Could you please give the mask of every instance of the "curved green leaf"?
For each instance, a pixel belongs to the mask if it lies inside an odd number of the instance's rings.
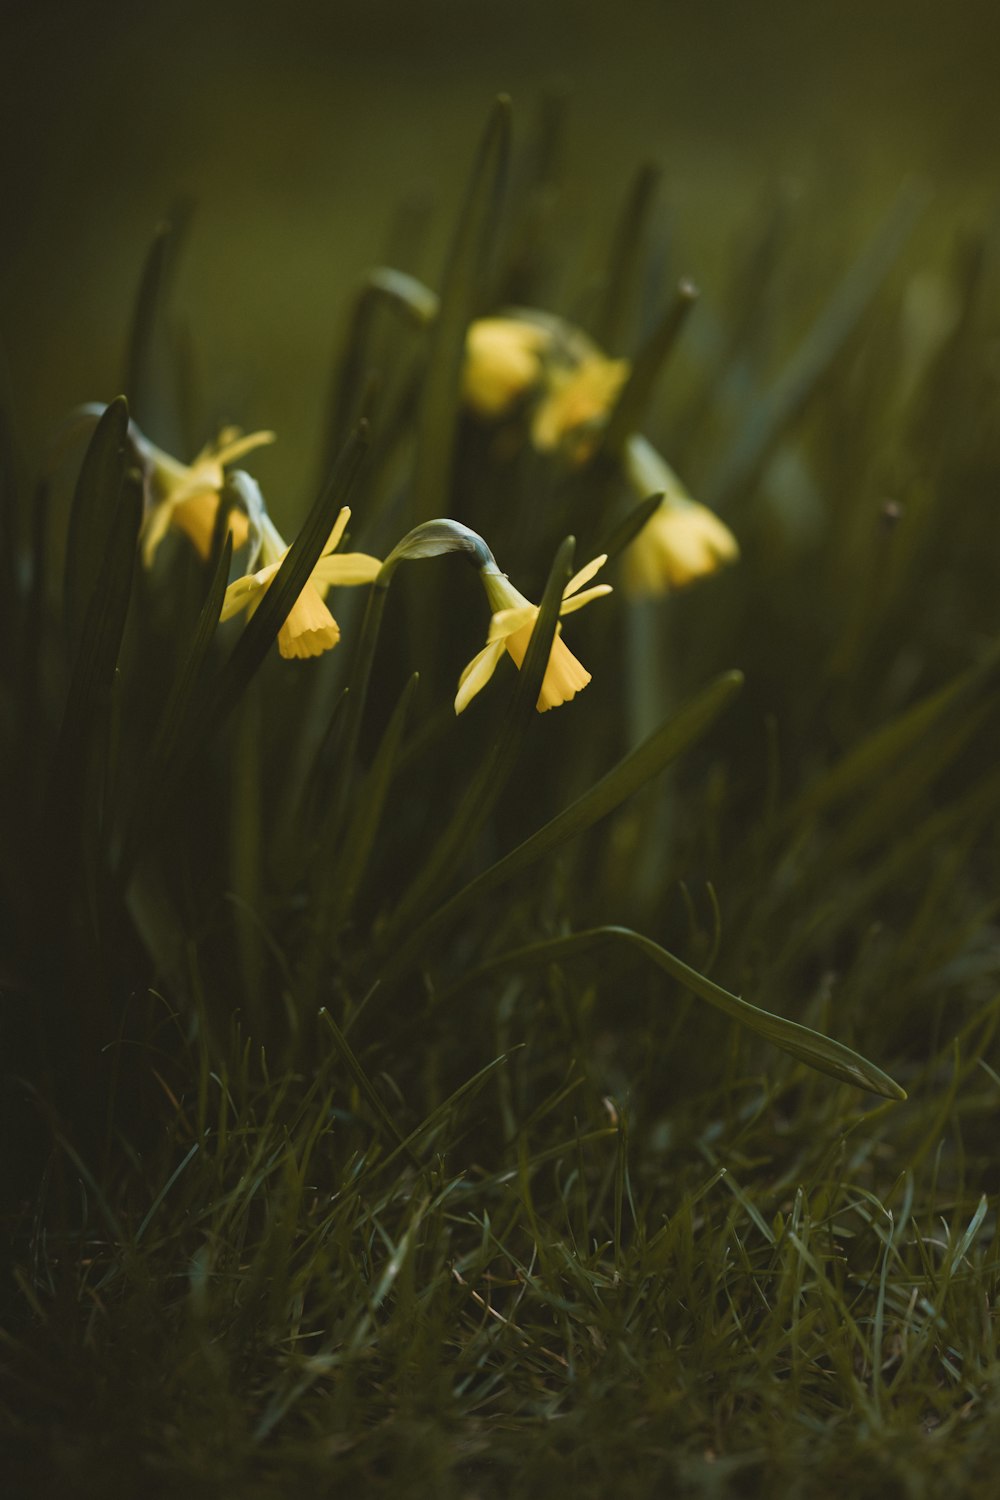
[[[903,1101],[907,1093],[881,1069],[850,1048],[803,1025],[778,1016],[728,992],[648,938],[621,926],[606,926],[527,946],[498,957],[466,976],[440,998],[450,998],[481,979],[505,971],[562,963],[581,958],[605,946],[620,944],[636,952],[700,998],[798,1060],[838,1080],[892,1100]]]

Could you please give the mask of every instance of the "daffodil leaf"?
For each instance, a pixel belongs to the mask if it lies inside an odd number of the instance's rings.
[[[169,293],[172,276],[193,212],[193,201],[186,199],[175,204],[166,218],[157,227],[141,273],[128,341],[124,388],[134,417],[141,427],[150,426],[151,387],[154,363],[153,354],[158,328]]]
[[[749,489],[780,437],[814,394],[859,323],[894,265],[926,202],[926,192],[908,183],[901,191],[869,245],[853,263],[798,349],[794,352],[769,392],[756,393],[741,430],[727,449],[721,467],[705,489],[705,501],[715,510],[724,510],[732,500]]]
[[[102,564],[96,576],[82,625],[62,723],[53,759],[49,805],[56,823],[82,815],[83,809],[72,808],[87,772],[98,726],[107,719],[112,697],[112,690],[131,593],[143,497],[141,476],[132,469],[122,476]]]
[[[334,377],[329,428],[326,444],[328,467],[354,422],[362,415],[369,415],[366,402],[378,357],[371,349],[378,310],[385,308],[413,327],[423,329],[437,317],[440,304],[437,294],[413,277],[389,267],[377,267],[370,271],[355,298],[350,314],[347,333]]]
[[[97,587],[113,527],[120,512],[121,491],[127,460],[128,407],[124,396],[118,396],[105,408],[96,425],[85,453],[76,485],[69,517],[64,578],[64,603],[67,639],[76,640],[90,601]]]
[[[969,667],[943,688],[923,698],[871,734],[827,772],[806,788],[789,809],[788,818],[790,824],[811,817],[881,780],[894,764],[904,757],[919,755],[931,735],[963,706],[974,701],[988,685],[1000,664],[1000,642],[999,638],[978,662]]]
[[[468,324],[480,309],[490,253],[499,229],[510,146],[510,102],[503,95],[495,102],[479,146],[451,247],[442,287],[439,312],[431,331],[417,419],[417,443],[411,514],[414,525],[441,512],[449,492],[461,373]]]
[[[127,879],[140,846],[164,809],[180,761],[185,729],[201,679],[204,663],[216,631],[227,584],[232,552],[232,536],[227,531],[216,557],[216,565],[190,641],[185,651],[179,654],[179,668],[164,705],[156,731],[136,778],[118,865],[118,879]]]
[[[328,843],[321,836],[320,851],[327,860],[329,894],[325,900],[323,890],[316,890],[315,897],[317,909],[326,911],[324,926],[335,931],[339,923],[350,910],[377,833],[386,799],[395,771],[406,718],[419,678],[415,672],[406,684],[380,742],[378,750],[355,803],[355,808],[336,858],[330,861]]]
[[[503,972],[563,964],[588,957],[606,945],[623,945],[649,961],[693,994],[803,1063],[840,1081],[896,1101],[907,1098],[905,1091],[882,1070],[852,1049],[801,1024],[776,1015],[733,995],[645,936],[620,926],[606,926],[534,944],[504,954],[464,977],[442,999],[451,998],[481,980]]]
[[[670,717],[640,745],[564,811],[458,892],[414,933],[397,956],[393,968],[412,960],[443,932],[467,905],[481,901],[498,887],[517,876],[558,847],[600,821],[702,737],[743,684],[742,674],[733,670],[722,675]]]
[[[654,163],[641,164],[635,175],[616,226],[607,269],[600,309],[594,323],[594,336],[603,349],[613,353],[625,346],[630,319],[639,298],[651,220],[662,170]]]
[[[391,949],[406,929],[436,899],[482,827],[511,776],[532,721],[556,631],[563,591],[571,573],[575,541],[570,536],[560,545],[553,563],[525,657],[520,669],[508,709],[492,746],[431,852],[388,925],[386,945]]]
[[[617,456],[629,435],[641,427],[658,377],[682,330],[699,294],[693,283],[685,279],[678,284],[674,298],[638,352],[628,379],[622,389],[607,424],[601,446],[604,452]]]

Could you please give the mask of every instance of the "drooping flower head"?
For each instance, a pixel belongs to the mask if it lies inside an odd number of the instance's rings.
[[[525,395],[540,384],[543,372],[543,355],[553,341],[551,331],[539,324],[522,318],[498,316],[476,320],[470,326],[467,333],[462,385],[462,396],[467,405],[480,416],[491,419],[503,416]]]
[[[489,681],[505,651],[521,669],[540,608],[522,596],[493,562],[479,571],[493,614],[490,622],[487,645],[474,657],[461,674],[455,705],[456,714],[461,713]],[[540,713],[570,700],[590,682],[591,676],[564,643],[561,636],[561,625],[557,625],[549,658],[536,706]],[[564,590],[560,616],[569,614],[595,599],[611,592],[611,586],[603,584],[584,589],[607,560],[603,554],[588,564],[571,579]]]
[[[278,643],[280,654],[286,659],[315,657],[336,646],[340,636],[339,626],[325,603],[325,596],[331,586],[364,584],[373,580],[381,567],[380,559],[361,553],[334,555],[349,520],[350,510],[345,506],[340,511],[322,554],[279,630]],[[255,483],[244,474],[233,475],[245,493],[251,489],[250,517],[259,535],[262,568],[231,583],[225,594],[220,619],[226,621],[245,609],[251,617],[290,549],[267,514]]]
[[[530,433],[534,448],[544,452],[560,451],[573,465],[585,462],[593,451],[599,431],[606,421],[631,368],[627,360],[608,358],[584,332],[561,318],[535,309],[513,309],[507,313],[474,321],[468,329],[462,389],[464,402],[480,416],[491,420],[507,415],[520,401],[532,398]]]
[[[262,431],[244,435],[238,427],[223,428],[215,441],[206,445],[190,465],[184,464],[149,441],[132,423],[129,434],[145,467],[148,506],[141,533],[143,563],[150,568],[160,543],[170,526],[176,526],[187,535],[203,558],[208,559],[226,467],[251,451],[275,440],[274,432]],[[249,528],[246,515],[236,509],[230,512],[229,526],[235,548],[246,543]]]
[[[622,359],[610,359],[596,350],[574,366],[553,368],[548,377],[545,395],[536,408],[531,428],[533,445],[541,451],[562,450],[573,464],[584,463],[592,454],[600,431],[606,422],[630,371],[629,361]]]
[[[625,473],[637,495],[643,498],[662,492],[662,501],[628,548],[623,559],[626,588],[631,597],[657,597],[717,571],[722,566],[739,559],[739,544],[724,522],[706,506],[693,500],[666,461],[644,438],[634,434],[626,441],[624,456]]]

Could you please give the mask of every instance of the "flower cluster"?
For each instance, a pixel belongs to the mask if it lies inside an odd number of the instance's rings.
[[[498,420],[530,404],[528,432],[532,444],[539,452],[558,453],[573,467],[589,461],[632,370],[627,360],[608,357],[579,330],[547,314],[519,309],[508,315],[476,320],[468,330],[462,391],[468,408],[484,420]],[[740,556],[737,541],[728,527],[707,507],[692,499],[665,459],[641,435],[633,434],[624,443],[620,457],[623,475],[639,500],[661,494],[661,503],[625,553],[624,584],[631,597],[656,597],[708,575]]]
[[[462,399],[479,420],[496,421],[524,412],[528,439],[538,452],[557,454],[572,467],[589,462],[632,371],[628,360],[606,356],[582,331],[553,316],[529,309],[475,320],[467,330]],[[172,527],[185,535],[203,559],[209,558],[222,504],[235,551],[247,549],[243,573],[227,586],[220,621],[255,612],[290,550],[268,513],[257,481],[235,464],[249,453],[275,440],[272,432],[225,427],[188,465],[159,448],[130,422],[129,437],[143,473],[146,508],[139,541],[145,567],[153,568],[160,544]],[[314,658],[337,646],[341,631],[326,601],[330,588],[378,583],[385,588],[398,562],[458,551],[477,566],[491,611],[486,644],[461,673],[454,707],[460,714],[489,681],[505,653],[522,668],[539,611],[502,573],[485,541],[459,522],[443,519],[425,523],[406,535],[385,561],[364,552],[339,552],[351,513],[343,507],[320,556],[278,631],[278,646],[282,658]],[[615,451],[623,474],[638,499],[660,496],[659,504],[628,548],[623,562],[626,591],[632,596],[655,596],[688,584],[739,557],[738,543],[722,521],[688,494],[668,463],[644,438],[634,433]],[[567,702],[588,684],[591,676],[564,643],[558,622],[537,702],[539,713]],[[587,586],[608,560],[604,554],[579,571],[565,588],[559,613],[562,618],[612,591],[608,583]],[[77,417],[94,418],[102,407],[82,407]]]

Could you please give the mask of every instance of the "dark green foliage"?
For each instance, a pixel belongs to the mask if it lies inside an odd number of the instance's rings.
[[[248,566],[219,518],[207,563],[172,534],[148,573],[135,558],[144,482],[130,464],[124,399],[107,406],[82,454],[64,547],[51,467],[28,517],[5,402],[0,433],[9,649],[0,679],[3,1093],[7,1166],[0,1421],[9,1493],[546,1495],[569,1483],[583,1496],[988,1493],[997,1463],[998,1091],[996,572],[1000,435],[987,242],[930,271],[955,317],[932,339],[913,299],[915,199],[907,194],[854,265],[814,275],[811,322],[800,304],[804,225],[769,209],[723,295],[672,293],[655,252],[655,173],[641,173],[610,240],[592,334],[627,343],[634,370],[588,463],[531,449],[529,396],[494,423],[475,419],[458,400],[465,329],[497,289],[537,287],[566,252],[556,220],[540,232],[537,192],[554,188],[551,130],[508,170],[509,105],[499,102],[486,128],[439,289],[383,267],[357,299],[335,381],[333,469],[249,623],[217,627],[228,579]],[[507,660],[459,719],[452,707],[459,672],[487,638],[476,545],[449,547],[447,527],[365,590],[333,589],[340,646],[309,664],[280,660],[273,643],[350,495],[353,550],[387,556],[414,519],[448,515],[480,531],[538,614],[520,672]],[[657,603],[628,600],[617,558],[655,509],[624,492],[619,449],[639,421],[697,497],[724,504],[743,551],[740,564]],[[174,231],[153,247],[134,320],[129,387],[170,389],[162,330]],[[543,717],[534,710],[557,628],[594,676],[585,693]],[[604,536],[615,594],[559,622],[564,586]]]

